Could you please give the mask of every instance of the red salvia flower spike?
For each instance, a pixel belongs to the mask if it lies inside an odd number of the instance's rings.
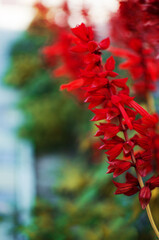
[[[78,45],[84,45],[85,50],[83,52],[84,56],[82,66],[79,72],[81,78],[63,86],[62,89],[74,90],[81,89],[86,92],[86,100],[84,101],[90,103],[89,107],[95,114],[92,120],[95,121],[104,121],[96,125],[98,130],[94,136],[103,136],[104,145],[101,146],[100,149],[105,149],[109,162],[108,173],[113,172],[115,177],[125,172],[131,167],[135,168],[138,178],[133,177],[130,173],[126,173],[126,182],[124,183],[113,182],[117,188],[115,194],[122,194],[130,196],[140,191],[139,198],[142,208],[146,208],[152,226],[158,237],[159,233],[154,223],[148,203],[149,203],[151,196],[151,190],[159,186],[159,177],[154,177],[148,180],[144,185],[142,177],[147,175],[152,170],[151,165],[151,152],[147,146],[144,148],[144,144],[145,139],[151,137],[153,133],[151,129],[155,126],[157,120],[138,104],[134,100],[134,98],[129,96],[129,90],[126,84],[127,79],[114,79],[110,80],[109,78],[115,77],[117,74],[113,71],[115,67],[115,61],[113,57],[108,58],[104,66],[103,67],[101,55],[102,46],[98,43],[94,41],[92,28],[88,27],[82,24],[71,30],[77,38],[76,45],[78,50]],[[132,61],[130,64],[135,64],[141,60],[138,55],[127,51],[125,54],[131,55]],[[140,134],[136,137],[129,139],[127,129],[133,130]],[[135,155],[133,147],[137,145],[143,147],[143,149],[148,150],[139,152]],[[136,67],[134,73],[138,76],[142,74],[142,68]],[[126,159],[122,160],[116,159],[122,152]],[[123,132],[124,138],[122,139],[117,136],[119,132]],[[141,117],[136,121],[136,115]],[[106,43],[101,41],[101,44]],[[131,108],[136,110],[129,109]]]

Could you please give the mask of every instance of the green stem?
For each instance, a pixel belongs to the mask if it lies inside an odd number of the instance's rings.
[[[159,239],[159,232],[154,221],[150,208],[149,203],[146,208],[147,214],[152,227],[158,239]]]

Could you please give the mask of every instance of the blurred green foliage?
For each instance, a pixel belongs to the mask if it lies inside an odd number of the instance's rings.
[[[32,222],[27,226],[21,226],[19,229],[23,234],[27,236],[29,240],[55,240],[85,240],[83,239],[92,240],[117,240],[115,239],[124,240],[149,240],[154,238],[148,221],[144,222],[143,223],[141,210],[138,203],[138,200],[133,197],[135,201],[135,206],[130,199],[126,200],[125,196],[117,196],[118,199],[114,198],[114,187],[113,187],[110,174],[105,176],[104,172],[105,164],[101,164],[100,166],[93,166],[88,169],[86,165],[77,163],[72,163],[72,161],[66,163],[67,167],[64,166],[60,171],[60,175],[58,179],[56,187],[54,187],[54,193],[56,196],[52,203],[45,200],[38,200],[32,212]],[[139,217],[138,222],[136,222],[136,217]]]

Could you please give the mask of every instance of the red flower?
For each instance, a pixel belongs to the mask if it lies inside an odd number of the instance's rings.
[[[93,32],[91,27],[86,27],[84,23],[83,23],[79,25],[74,28],[71,29],[74,35],[76,35],[80,40],[85,42],[92,41],[94,36]]]
[[[159,176],[155,177],[156,176],[151,177],[145,184],[147,186],[152,190],[157,187],[159,187]]]
[[[145,209],[148,204],[149,204],[151,196],[151,190],[152,190],[157,187],[159,187],[159,176],[156,177],[154,176],[152,177],[147,181],[146,182],[144,187],[142,188],[141,189],[139,194],[139,198],[142,208]]]
[[[148,151],[141,151],[136,154],[135,153],[135,157],[136,161],[135,166],[139,174],[143,177],[147,176],[152,170],[152,154],[150,150],[146,150]],[[131,150],[134,146],[133,144],[132,146],[132,148],[128,151],[132,151]],[[133,139],[130,139],[132,140],[131,145],[133,141]]]
[[[138,159],[136,163],[136,167],[140,175],[143,177],[148,176],[146,175],[152,171],[152,166],[150,162],[149,161],[145,161],[141,159]]]
[[[133,135],[135,136],[131,138],[131,141],[136,145],[137,145],[146,150],[150,149],[152,146],[152,141],[149,137],[145,136],[144,137],[140,137],[136,134],[137,135]]]
[[[115,136],[116,136],[116,134],[120,131],[120,127],[114,124],[108,123],[100,123],[98,126],[96,123],[96,126],[100,129],[96,132],[95,136],[99,136],[104,135],[104,139],[106,140]]]
[[[158,0],[150,1],[143,1],[135,0],[137,1],[128,0],[126,1],[119,1],[119,8],[117,12],[112,17],[110,21],[110,25],[112,38],[116,46],[120,46],[122,48],[115,47],[111,47],[109,50],[117,56],[122,57],[126,59],[126,61],[119,65],[122,68],[128,69],[134,81],[134,89],[139,98],[145,98],[147,93],[155,90],[155,86],[159,75],[158,62],[158,56],[159,52],[158,45],[158,33],[159,19],[157,13],[159,10]],[[131,11],[131,15],[129,14]]]
[[[126,182],[124,183],[120,183],[113,181],[114,185],[117,187],[117,191],[116,189],[115,194],[123,194],[129,196],[133,195],[139,191],[139,187],[138,189],[139,184],[137,178],[136,178],[129,173],[127,173],[126,176]]]
[[[113,175],[114,178],[120,175],[129,169],[132,165],[132,163],[128,161],[120,160],[116,159],[112,161],[107,162],[109,163],[108,170],[106,173],[113,173],[111,172],[115,173]]]
[[[117,157],[118,157],[121,152],[122,152],[123,148],[123,143],[119,143],[116,145],[114,145],[114,147],[107,151],[106,154],[107,156],[108,154],[108,158],[110,162],[111,161],[115,159]]]

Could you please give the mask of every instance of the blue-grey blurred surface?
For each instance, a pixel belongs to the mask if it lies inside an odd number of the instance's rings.
[[[2,79],[10,62],[10,50],[12,45],[19,37],[21,33],[20,32],[5,30],[0,30],[0,167],[0,174],[1,178],[0,183],[0,215],[7,220],[0,224],[0,239],[5,240],[15,239],[16,236],[8,235],[8,229],[10,229],[14,223],[14,216],[20,212],[20,218],[24,221],[28,221],[29,217],[29,212],[35,197],[35,182],[34,165],[33,150],[32,146],[29,142],[18,139],[16,135],[17,128],[23,119],[22,115],[16,108],[16,104],[19,97],[20,97],[16,91],[7,87],[3,85]]]

